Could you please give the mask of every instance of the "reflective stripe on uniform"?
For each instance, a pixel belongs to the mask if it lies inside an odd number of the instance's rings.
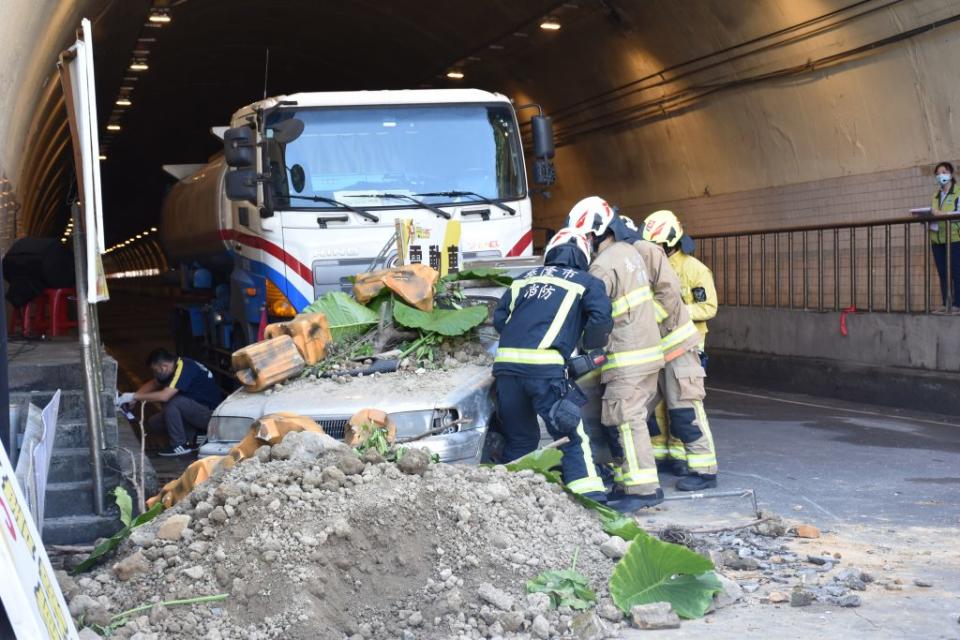
[[[643,285],[612,301],[612,316],[617,317],[627,312],[629,309],[637,307],[644,303],[653,299],[653,295],[648,285]]]
[[[550,349],[501,348],[499,348],[494,362],[539,365],[564,365],[564,359],[557,351]]]
[[[182,358],[178,358],[176,364],[175,370],[173,375],[168,385],[168,388],[176,388],[176,386],[179,381],[184,366],[184,362]]]
[[[702,401],[693,401],[693,406],[698,425],[703,435],[707,440],[709,451],[708,453],[699,454],[687,453],[688,467],[692,469],[707,468],[717,466],[716,451],[711,431],[708,420]]]
[[[669,315],[665,308],[661,305],[658,301],[654,300],[655,319],[659,325],[661,323],[669,317]]]
[[[668,452],[671,459],[678,460],[684,460],[688,457],[685,448],[681,445],[679,446],[671,446],[668,448]]]
[[[636,471],[629,471],[624,475],[623,482],[624,486],[633,486],[651,484],[660,484],[656,467],[648,469],[643,469]]]
[[[676,328],[661,339],[661,348],[664,353],[668,352],[680,345],[685,341],[698,333],[696,328],[692,321],[689,321],[684,324]]]
[[[687,454],[687,463],[689,468],[693,470],[715,466],[717,465],[717,460],[715,454]]]
[[[662,360],[663,354],[660,347],[650,347],[650,348],[628,351],[613,353],[607,355],[607,360],[601,370],[605,372],[613,369],[637,365],[648,364]]]
[[[567,483],[567,487],[573,492],[579,494],[593,492],[604,492],[605,490],[602,480],[596,472],[590,441],[584,429],[583,422],[579,421],[576,431],[580,439],[580,446],[586,469],[586,477]]]
[[[538,346],[539,349],[545,349],[551,346],[566,322],[570,311],[579,294],[573,289],[567,289],[563,300],[560,305],[550,326]],[[579,287],[581,293],[584,287]]]

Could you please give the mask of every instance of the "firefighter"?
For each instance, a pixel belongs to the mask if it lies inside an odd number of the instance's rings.
[[[590,234],[597,252],[590,269],[603,283],[612,301],[614,325],[607,348],[607,361],[601,369],[600,379],[603,386],[601,422],[615,462],[619,467],[613,475],[617,485],[611,495],[610,505],[624,513],[659,504],[663,499],[646,421],[656,395],[659,371],[664,365],[660,336],[650,283],[672,273],[665,255],[656,245],[643,242],[634,247],[629,241],[640,237],[626,228],[608,203],[600,197],[592,196],[579,201],[569,213],[568,225]]]
[[[676,475],[686,475],[677,484],[678,490],[697,491],[717,486],[717,462],[713,440],[703,402],[704,396],[706,321],[715,316],[717,307],[715,286],[709,268],[683,250],[684,244],[689,248],[693,241],[685,236],[678,220],[671,211],[660,210],[645,218],[642,234],[645,240],[660,245],[667,253],[670,263],[680,280],[683,316],[672,329],[663,328],[666,366],[661,377],[659,392],[666,405],[666,421],[651,420],[649,426],[660,467],[671,467]],[[692,319],[695,330],[689,328]]]
[[[605,488],[596,468],[589,438],[580,419],[578,406],[572,422],[551,415],[570,388],[565,369],[568,361],[581,338],[584,349],[592,350],[604,347],[613,324],[610,301],[601,282],[589,274],[590,246],[586,237],[572,230],[563,229],[546,245],[544,267],[535,268],[514,282],[499,302],[494,314],[494,325],[500,334],[500,341],[493,368],[495,378],[499,414],[505,442],[503,456],[505,463],[537,449],[540,438],[537,416],[543,419],[551,436],[556,439],[566,436],[570,441],[561,447],[563,481],[572,492],[600,501],[606,501]]]

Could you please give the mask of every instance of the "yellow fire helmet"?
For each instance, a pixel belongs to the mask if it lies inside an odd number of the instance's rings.
[[[684,234],[682,226],[673,212],[668,210],[659,210],[647,216],[644,222],[643,233],[643,239],[670,247],[675,247]]]

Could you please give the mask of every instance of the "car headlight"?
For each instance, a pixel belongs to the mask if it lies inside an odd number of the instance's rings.
[[[401,441],[423,435],[432,430],[438,431],[433,435],[444,435],[457,432],[462,427],[457,410],[453,409],[414,411],[390,413],[389,416],[396,425],[396,440]]]
[[[230,442],[242,440],[248,433],[255,419],[248,417],[212,416],[208,423],[207,434],[208,441],[225,441]]]

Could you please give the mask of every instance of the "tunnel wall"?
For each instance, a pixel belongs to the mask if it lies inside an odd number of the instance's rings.
[[[658,208],[675,207],[694,234],[902,216],[910,206],[926,206],[935,187],[931,174],[935,161],[960,157],[960,127],[954,110],[960,102],[960,82],[946,79],[955,75],[960,24],[956,23],[781,79],[750,83],[714,93],[683,108],[578,135],[565,134],[578,119],[564,115],[562,108],[581,99],[683,62],[835,10],[848,3],[733,0],[620,3],[618,24],[600,14],[573,26],[557,44],[518,62],[517,100],[535,99],[557,114],[559,182],[550,200],[538,202],[539,223],[556,228],[573,202],[583,195],[598,192],[638,218]],[[950,0],[918,0],[898,4],[813,36],[651,88],[607,107],[592,108],[577,118],[595,118],[609,109],[623,109],[695,87],[737,81],[830,56],[951,17],[958,9]]]
[[[66,129],[65,113],[59,103],[59,77],[56,67],[59,53],[74,41],[81,16],[94,16],[108,3],[104,0],[5,0],[2,4],[2,18],[0,22],[0,132],[0,180],[6,178],[9,182],[2,188],[9,190],[5,201],[0,201],[0,249],[5,251],[19,230],[23,232],[29,225],[28,217],[37,213],[42,199],[36,199],[37,206],[24,210],[21,205],[31,192],[52,189],[51,183],[62,179],[48,169],[56,164],[62,166],[65,152],[60,146],[69,135]],[[29,172],[38,179],[24,184],[23,173],[27,165],[40,170]],[[51,118],[50,110],[59,110]],[[71,161],[68,148],[65,156]]]

